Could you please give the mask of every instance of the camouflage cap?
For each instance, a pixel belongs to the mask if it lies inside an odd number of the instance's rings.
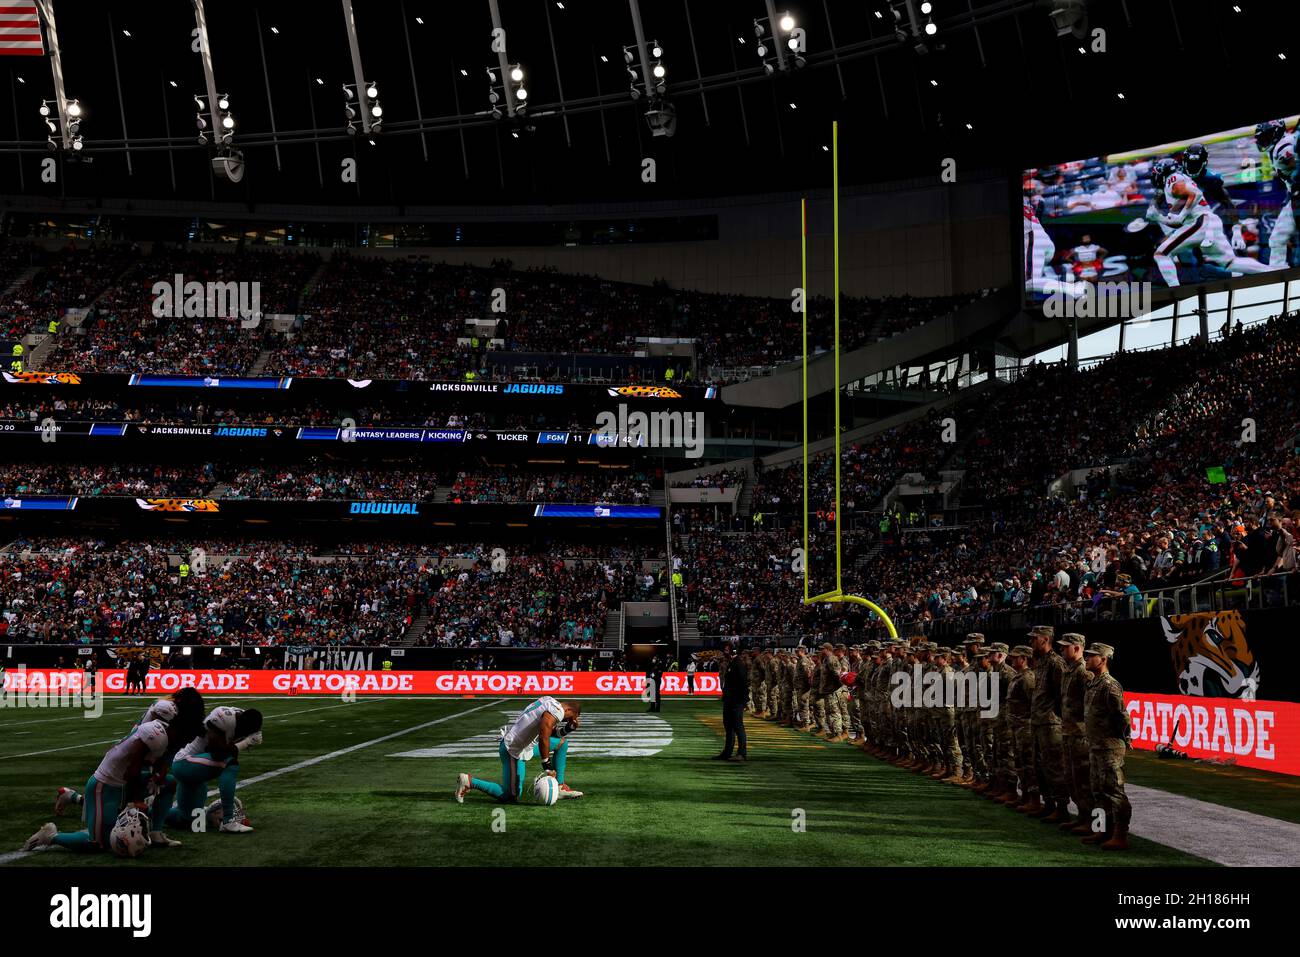
[[[1109,659],[1113,658],[1114,650],[1113,646],[1098,642],[1094,642],[1085,647],[1085,655],[1099,655]]]
[[[967,634],[963,643],[966,644],[982,644],[985,639],[985,635],[983,633],[973,632]]]
[[[823,642],[820,646],[820,650],[833,650],[833,645],[829,642]]]
[[[1020,656],[1027,657],[1032,656],[1033,652],[1029,646],[1021,644],[1011,649],[1010,654],[1013,656]]]
[[[865,648],[871,650],[878,650],[882,648],[881,642],[873,640],[866,643]]]
[[[939,646],[933,649],[940,655],[950,655],[954,653],[953,649],[949,647],[945,646]]]
[[[1028,633],[1031,638],[1036,637],[1042,637],[1053,638],[1055,633],[1054,627],[1049,625],[1035,625],[1030,629]]]
[[[993,652],[989,649],[981,649],[981,650],[973,652],[970,657],[974,660],[976,660],[988,657]]]
[[[1073,645],[1081,648],[1085,646],[1086,640],[1084,635],[1077,633],[1065,633],[1061,638],[1056,640],[1056,645]]]
[[[1000,652],[1005,654],[1009,652],[1009,648],[1007,644],[1002,642],[994,642],[987,647],[988,652]]]

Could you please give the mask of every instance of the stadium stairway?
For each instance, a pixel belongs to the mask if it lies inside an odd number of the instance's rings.
[[[247,373],[251,376],[261,376],[273,353],[273,350],[265,349],[260,352]]]
[[[310,277],[305,282],[299,296],[299,303],[303,303],[307,301],[329,268],[333,260],[330,258],[323,258],[319,265]]]
[[[25,283],[35,277],[42,267],[38,265],[34,265],[27,268],[15,277],[13,281],[2,291],[0,291],[0,298],[7,300],[12,295]]]
[[[415,619],[403,635],[393,643],[393,647],[405,647],[414,645],[422,638],[428,627],[430,620],[430,616],[427,611],[422,611]]]
[[[755,485],[756,483],[749,477],[743,482],[737,501],[737,510],[740,515],[749,516],[752,514],[752,507]]]
[[[611,610],[607,615],[604,633],[602,637],[601,648],[616,651],[622,649],[622,628],[623,614],[621,608],[617,610]]]

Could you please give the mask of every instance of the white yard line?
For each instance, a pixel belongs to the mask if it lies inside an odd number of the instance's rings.
[[[1290,822],[1130,783],[1126,785],[1126,793],[1135,809],[1130,833],[1226,866],[1300,867],[1300,824]]]

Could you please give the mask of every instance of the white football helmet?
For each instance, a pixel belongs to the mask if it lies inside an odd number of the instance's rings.
[[[144,812],[133,806],[128,806],[119,815],[110,834],[109,843],[111,849],[118,857],[131,858],[139,857],[149,845],[150,822]]]
[[[533,790],[534,796],[538,803],[550,806],[555,804],[559,800],[560,787],[556,778],[544,773],[535,778]]]

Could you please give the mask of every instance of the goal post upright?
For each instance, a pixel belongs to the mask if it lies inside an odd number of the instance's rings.
[[[834,418],[834,527],[836,572],[834,589],[815,596],[810,595],[811,553],[809,549],[809,535],[808,408],[809,402],[808,387],[807,264],[806,250],[807,228],[807,200],[801,198],[801,289],[803,293],[802,324],[803,506],[804,603],[841,602],[862,605],[877,615],[885,625],[891,640],[898,637],[897,629],[888,614],[877,604],[861,596],[844,594],[842,584],[841,474],[842,470],[840,384],[840,315],[839,203],[838,121],[832,121],[832,150],[833,352],[834,375],[833,388]]]
[[[801,287],[802,353],[802,425],[803,513],[802,517],[804,601],[808,603],[810,596],[810,563],[808,509],[809,505],[808,444],[808,390],[807,386],[808,344],[807,310],[808,306],[807,269],[807,197],[801,199]]]

